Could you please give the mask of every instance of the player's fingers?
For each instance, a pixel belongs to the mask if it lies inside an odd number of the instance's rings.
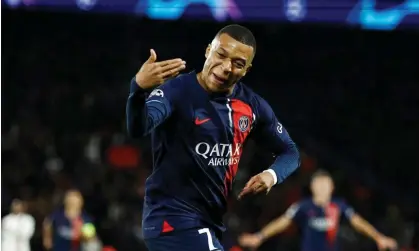
[[[181,60],[182,61],[176,61],[160,66],[160,71],[162,71],[162,72],[170,70],[178,67],[184,65],[182,66],[186,65],[186,62]]]
[[[246,183],[245,188],[249,188],[250,187],[258,180],[258,176],[254,176]]]
[[[238,199],[240,199],[244,196],[250,192],[250,190],[246,188],[244,188],[240,193],[238,196]]]
[[[155,49],[150,49],[150,56],[146,62],[147,63],[153,63],[157,60],[157,56],[155,51],[153,50]]]
[[[174,64],[177,65],[175,64],[179,64],[184,61],[180,58],[175,58],[177,59],[172,59],[159,62],[154,63],[154,66],[160,70],[161,70],[162,66],[163,67],[169,66]]]
[[[170,79],[174,78],[180,74],[181,73],[177,72],[174,74],[170,75],[165,78],[164,77],[164,81],[166,81]]]
[[[256,187],[255,185],[254,192],[255,193],[259,193],[263,191],[266,191],[267,190],[267,186],[262,183],[258,183]]]
[[[171,70],[166,70],[160,73],[160,75],[162,78],[166,78],[172,75],[176,74],[184,69],[185,69],[185,65],[183,64],[182,64],[178,66],[170,69]]]
[[[255,193],[256,189],[260,186],[260,178],[257,174],[257,176],[253,176],[246,184],[241,193],[239,194],[238,199],[240,199],[245,195],[251,193]]]
[[[260,188],[262,185],[260,182],[256,181],[248,188],[247,188],[249,191],[249,193],[254,194],[258,193],[260,190]]]
[[[181,73],[177,72],[176,73],[169,76],[171,78],[172,78],[177,76]]]
[[[240,193],[238,196],[239,201],[241,199],[248,194],[253,192],[254,191],[250,188],[244,188]]]

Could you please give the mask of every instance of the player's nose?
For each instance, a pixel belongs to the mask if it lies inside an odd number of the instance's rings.
[[[222,65],[222,70],[223,68],[224,73],[229,74],[232,70],[232,64],[230,60],[225,60]]]

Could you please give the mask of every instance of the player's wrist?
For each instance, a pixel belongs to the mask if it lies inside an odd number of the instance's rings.
[[[377,233],[373,233],[371,237],[372,237],[373,240],[377,242],[385,236],[380,233],[376,232]]]
[[[136,85],[137,87],[144,90],[148,89],[143,82],[145,82],[140,80],[136,77],[134,77],[133,81]]]
[[[137,90],[141,90],[142,88],[141,89],[137,82],[135,77],[131,79],[130,88],[130,92],[133,93],[137,91]]]
[[[137,81],[135,77],[131,80],[130,87],[130,93],[137,93],[135,92],[146,93],[147,91],[147,89],[141,86]]]
[[[262,172],[270,173],[272,175],[273,179],[273,185],[276,185],[278,181],[277,176],[274,170],[272,169],[268,169]]]
[[[266,238],[266,235],[262,232],[257,232],[255,235],[257,236],[260,242],[264,242]]]

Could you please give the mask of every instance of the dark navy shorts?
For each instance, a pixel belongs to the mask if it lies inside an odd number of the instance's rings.
[[[146,239],[145,243],[149,251],[224,251],[224,250],[214,232],[207,228],[200,229],[192,229],[182,230],[171,232],[155,238]]]

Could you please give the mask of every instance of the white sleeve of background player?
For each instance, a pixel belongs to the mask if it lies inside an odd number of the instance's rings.
[[[25,215],[25,222],[24,226],[21,226],[20,233],[22,237],[28,240],[33,236],[35,229],[35,222],[34,218],[30,215]]]
[[[299,203],[295,203],[293,204],[289,207],[285,213],[285,216],[290,219],[294,219],[294,218],[299,211],[300,209],[300,205]]]

